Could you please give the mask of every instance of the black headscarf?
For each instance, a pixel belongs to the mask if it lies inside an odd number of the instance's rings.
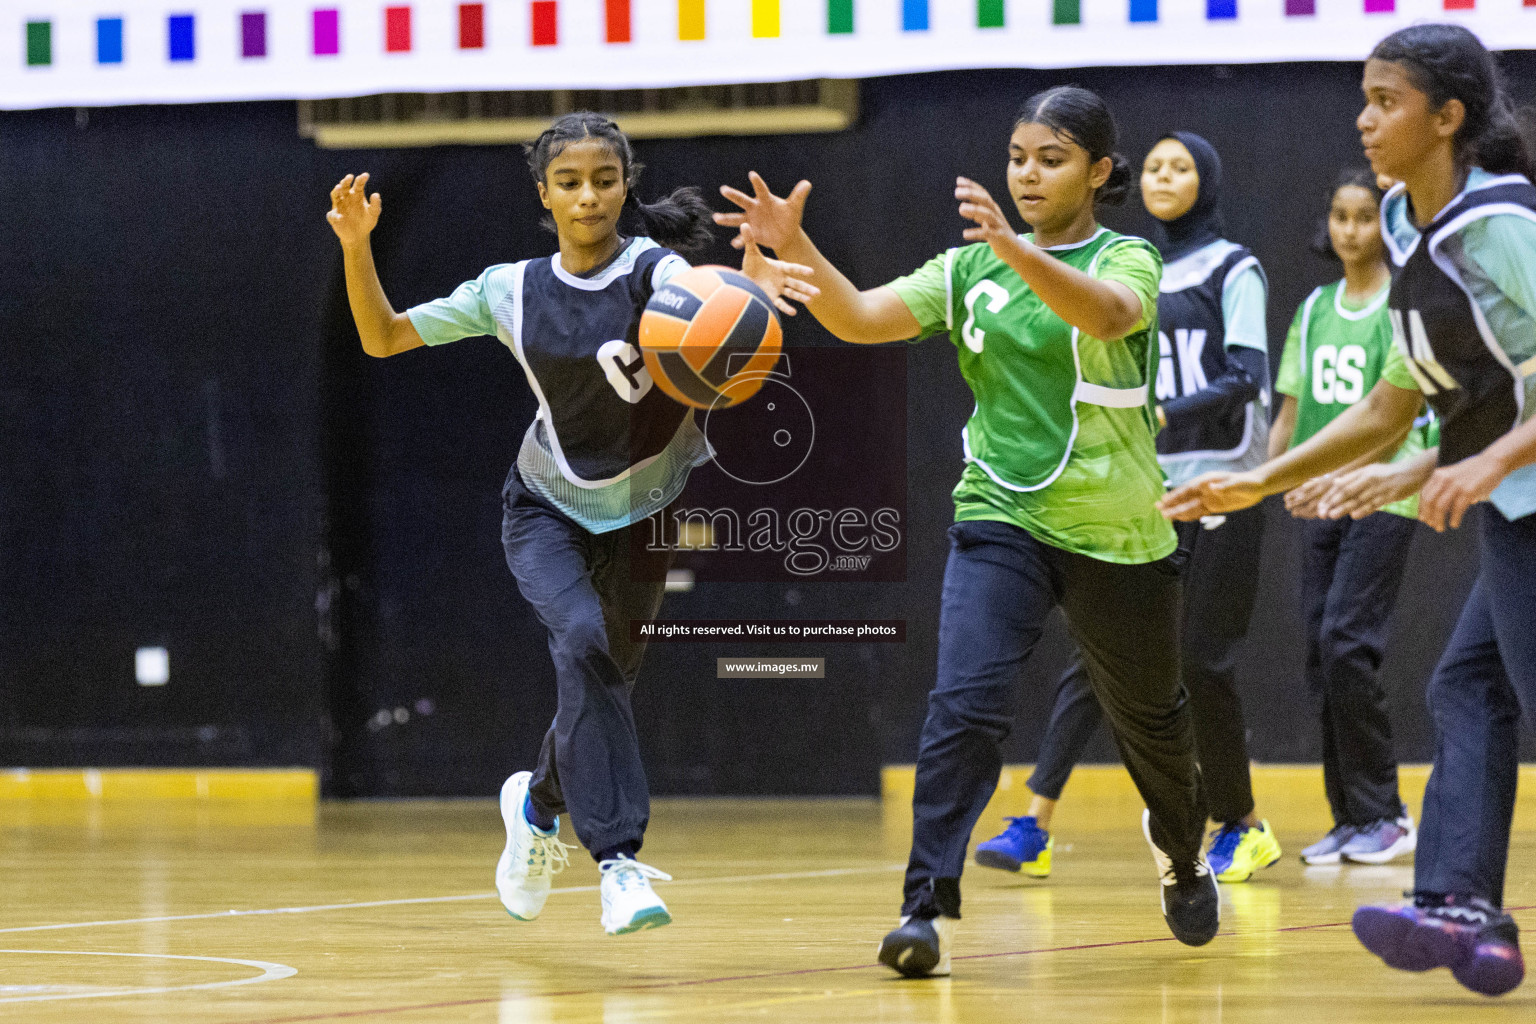
[[[1218,210],[1222,184],[1222,165],[1216,150],[1202,137],[1191,132],[1178,131],[1165,134],[1159,140],[1174,139],[1182,143],[1192,156],[1199,177],[1199,187],[1195,202],[1187,212],[1172,221],[1160,222],[1167,242],[1160,247],[1165,261],[1179,259],[1223,237],[1224,225]]]

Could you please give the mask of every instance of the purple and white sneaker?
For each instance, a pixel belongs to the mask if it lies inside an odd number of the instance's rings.
[[[1518,929],[1512,918],[1480,897],[1435,897],[1419,895],[1412,906],[1395,908],[1370,906],[1358,908],[1351,923],[1355,934],[1365,947],[1395,969],[1419,972],[1447,966],[1461,985],[1486,996],[1502,995],[1518,986],[1524,978],[1524,965],[1518,942]]]
[[[1309,866],[1336,865],[1341,861],[1340,849],[1356,836],[1357,830],[1353,825],[1337,825],[1321,839],[1301,851],[1301,860]]]
[[[1342,845],[1338,852],[1343,861],[1361,864],[1386,864],[1405,854],[1411,854],[1416,848],[1416,830],[1412,818],[1405,814],[1396,820],[1382,819],[1356,830],[1355,835]]]

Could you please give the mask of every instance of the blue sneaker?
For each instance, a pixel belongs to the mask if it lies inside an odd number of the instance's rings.
[[[1232,867],[1234,856],[1242,840],[1244,831],[1241,825],[1223,825],[1210,834],[1211,841],[1206,857],[1213,873],[1218,876]]]
[[[1210,867],[1220,883],[1246,882],[1258,870],[1271,866],[1281,858],[1282,850],[1267,820],[1263,820],[1258,826],[1249,827],[1239,823],[1221,826],[1211,834],[1212,840],[1207,856]]]
[[[1034,816],[1006,817],[1009,826],[1000,835],[977,845],[975,861],[978,865],[1014,872],[1021,872],[1035,878],[1049,877],[1054,841],[1047,831],[1040,830]]]

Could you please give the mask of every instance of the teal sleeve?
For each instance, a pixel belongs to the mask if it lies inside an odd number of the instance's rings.
[[[1222,300],[1225,347],[1242,346],[1257,349],[1267,353],[1267,285],[1262,273],[1257,265],[1250,265],[1224,286]]]
[[[486,270],[477,278],[463,283],[448,297],[431,301],[411,308],[406,312],[418,334],[427,345],[439,345],[470,337],[497,334],[493,311],[508,289],[503,279],[508,265],[499,265]]]
[[[1536,358],[1536,215],[1502,213],[1475,220],[1462,230],[1463,251],[1471,272],[1468,278],[1482,277],[1483,281],[1469,279],[1468,283],[1477,298],[1491,329],[1513,364],[1519,367]],[[1536,374],[1536,362],[1524,369],[1524,375]]]
[[[652,290],[658,290],[675,277],[691,268],[690,264],[681,256],[675,253],[667,256],[656,265],[652,273]]]
[[[1305,302],[1298,310],[1289,328],[1279,364],[1275,386],[1276,392],[1293,397],[1300,398],[1303,389],[1302,370],[1300,362],[1300,337],[1302,320],[1306,307]]]
[[[956,251],[951,250],[928,261],[911,274],[896,279],[885,285],[898,295],[921,326],[916,339],[949,330],[950,297],[952,293],[950,276]]]
[[[1156,322],[1159,289],[1162,273],[1162,259],[1150,244],[1137,239],[1133,242],[1116,242],[1106,248],[1099,260],[1096,276],[1102,280],[1119,282],[1129,287],[1141,302],[1143,317],[1128,333],[1135,333]]]

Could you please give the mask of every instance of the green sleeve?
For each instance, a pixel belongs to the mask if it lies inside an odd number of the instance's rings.
[[[951,275],[957,250],[952,249],[928,261],[911,274],[893,280],[886,286],[898,295],[921,326],[914,340],[950,330],[952,285]]]
[[[1143,315],[1141,320],[1128,333],[1135,333],[1156,322],[1158,297],[1162,271],[1161,257],[1150,244],[1138,239],[1130,242],[1114,242],[1104,250],[1099,260],[1096,275],[1101,280],[1118,282],[1128,286],[1141,302]]]
[[[1257,264],[1253,264],[1238,274],[1223,290],[1222,299],[1225,347],[1245,346],[1267,353],[1267,284]]]
[[[1302,369],[1300,363],[1300,340],[1302,319],[1308,304],[1304,302],[1295,315],[1288,331],[1279,364],[1275,387],[1276,392],[1300,399],[1303,389]]]
[[[1383,366],[1380,379],[1401,389],[1419,391],[1419,387],[1408,367],[1400,346],[1395,338],[1388,350]]]
[[[463,338],[497,334],[492,310],[505,292],[505,286],[497,289],[499,273],[505,266],[496,266],[488,269],[475,279],[465,282],[456,288],[450,296],[413,307],[406,312],[422,340],[429,346],[449,343]]]

